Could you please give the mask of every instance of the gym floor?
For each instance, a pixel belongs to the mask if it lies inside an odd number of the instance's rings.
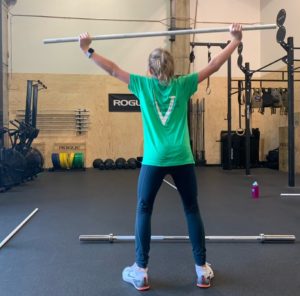
[[[89,169],[85,171],[51,172],[43,172],[33,181],[25,183],[0,195],[0,242],[36,208],[40,209],[28,222],[0,251],[0,288],[2,296],[48,296],[139,295],[140,293],[121,279],[121,270],[134,262],[134,243],[80,243],[78,238],[80,234],[102,234],[129,235],[133,234],[135,210],[136,186],[139,170],[126,170],[104,171]],[[237,243],[207,242],[208,262],[212,263],[215,275],[212,287],[206,291],[195,287],[195,274],[190,243],[152,243],[149,268],[151,289],[144,293],[148,295],[166,295],[255,296],[298,295],[300,288],[300,197],[280,198],[280,192],[293,192],[287,185],[287,174],[268,169],[251,169],[251,176],[246,176],[244,170],[225,171],[218,167],[196,167],[199,190],[199,202],[207,235],[228,235],[293,234],[298,238],[294,244],[264,244],[257,242]],[[152,235],[187,235],[183,211],[178,193],[164,182],[158,194],[153,214]],[[251,184],[255,179],[260,184],[261,196],[258,200],[251,199]],[[296,175],[296,185],[300,182],[299,175]],[[300,192],[299,187],[292,190]]]

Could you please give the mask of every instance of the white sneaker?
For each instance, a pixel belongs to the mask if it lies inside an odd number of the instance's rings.
[[[201,288],[209,288],[211,285],[211,281],[214,276],[214,274],[212,268],[211,268],[209,263],[206,263],[206,264],[204,267],[196,265],[195,265],[197,276],[197,286]]]
[[[147,269],[142,268],[138,267],[136,263],[132,264],[134,265],[125,268],[122,273],[122,277],[124,281],[129,283],[133,285],[137,290],[141,291],[148,290],[150,287],[148,279]]]

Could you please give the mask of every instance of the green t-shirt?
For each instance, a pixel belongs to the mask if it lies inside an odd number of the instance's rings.
[[[198,84],[198,72],[173,79],[168,85],[163,85],[159,83],[158,79],[154,78],[131,74],[130,77],[130,82],[128,87],[131,92],[136,95],[139,100],[142,114],[144,137],[144,145],[143,164],[158,166],[174,166],[188,164],[193,164],[194,160],[190,145],[187,117],[188,111],[188,103],[191,96],[196,92]]]

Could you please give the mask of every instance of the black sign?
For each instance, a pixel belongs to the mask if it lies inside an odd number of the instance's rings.
[[[140,112],[140,106],[139,101],[135,95],[131,94],[109,94],[109,112]]]

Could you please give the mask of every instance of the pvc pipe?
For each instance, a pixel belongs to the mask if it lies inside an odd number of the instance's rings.
[[[290,196],[300,196],[300,193],[282,193],[279,195],[287,197]]]
[[[261,234],[257,236],[207,236],[204,238],[208,241],[227,242],[239,242],[256,241],[264,243],[290,243],[294,242],[296,238],[295,235],[275,235]],[[109,234],[110,235],[80,235],[79,240],[83,242],[110,242],[112,243],[117,241],[124,242],[129,242],[135,240],[135,236],[129,235],[126,236]],[[189,241],[189,236],[172,236],[154,235],[150,237],[152,241],[161,242],[165,241],[174,242],[184,242]]]
[[[17,233],[32,217],[38,210],[38,208],[37,208],[25,219],[10,233],[0,244],[0,249]]]
[[[221,27],[217,28],[192,29],[175,30],[165,31],[150,32],[134,33],[112,34],[106,35],[100,35],[91,37],[92,40],[100,40],[123,39],[135,38],[148,37],[169,36],[176,35],[199,34],[208,33],[212,33],[229,32],[229,27]],[[265,24],[263,25],[247,25],[243,26],[243,31],[257,30],[261,30],[276,29],[278,25],[274,24]],[[44,39],[43,42],[45,44],[57,43],[78,42],[80,37],[67,37],[65,38],[60,38]]]
[[[177,190],[177,187],[171,183],[169,182],[165,179],[163,179],[163,181],[174,189]]]

